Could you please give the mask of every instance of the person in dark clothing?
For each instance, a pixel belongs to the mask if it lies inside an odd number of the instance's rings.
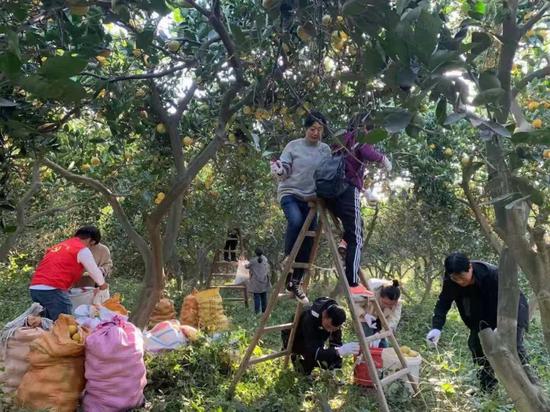
[[[336,301],[327,297],[322,297],[315,300],[310,308],[303,311],[299,320],[293,344],[291,358],[295,369],[309,375],[315,367],[319,366],[324,369],[342,368],[342,357],[348,355],[357,355],[360,349],[358,342],[342,343],[341,325],[346,321],[346,315],[344,309],[338,305]],[[283,348],[287,348],[290,330],[283,330],[282,334]],[[328,347],[324,346],[328,339]]]
[[[227,239],[224,248],[224,261],[237,261],[236,251],[240,235],[239,228],[234,228],[228,232]]]
[[[454,301],[464,323],[470,330],[468,341],[468,346],[472,354],[473,360],[479,367],[478,376],[482,390],[491,391],[497,383],[493,370],[484,354],[479,337],[479,331],[489,327],[493,329],[497,327],[498,287],[498,268],[488,263],[474,260],[470,261],[463,253],[451,253],[445,260],[445,273],[442,290],[435,307],[432,322],[432,328],[426,338],[429,345],[437,345],[445,322],[447,313]],[[528,359],[523,343],[524,332],[528,327],[528,304],[524,295],[520,292],[517,326],[517,348],[519,357],[524,367],[528,364]],[[526,370],[528,376],[532,376],[530,371]]]
[[[361,144],[357,142],[357,137],[360,131],[367,133],[373,129],[374,125],[370,119],[368,113],[361,113],[353,117],[348,126],[348,132],[343,136],[341,144],[336,145],[333,149],[333,154],[342,151],[346,151],[345,158],[345,175],[348,186],[344,192],[336,198],[326,199],[326,205],[333,214],[341,220],[344,230],[343,239],[340,243],[340,248],[344,254],[346,277],[351,288],[359,285],[359,273],[363,243],[363,222],[361,214],[361,204],[360,197],[363,190],[363,182],[366,162],[374,162],[382,166],[389,172],[393,166],[387,157],[378,151],[371,144]]]

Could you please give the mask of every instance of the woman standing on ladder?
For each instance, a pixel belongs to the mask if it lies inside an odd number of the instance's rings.
[[[289,142],[284,149],[279,160],[271,161],[271,173],[279,179],[278,190],[278,199],[287,220],[287,228],[285,238],[285,259],[289,256],[296,240],[309,212],[308,199],[315,198],[315,182],[313,176],[315,170],[324,156],[330,155],[330,149],[328,145],[321,142],[327,123],[325,118],[320,112],[312,111],[307,116],[304,122],[305,130],[305,137]],[[309,302],[300,285],[304,272],[303,268],[294,268],[292,273],[287,274],[287,282],[286,289],[291,292],[300,303],[305,304]],[[306,237],[303,242],[295,261],[304,263],[308,262],[313,241],[311,237]],[[309,230],[314,230],[316,226],[316,219],[314,219]]]

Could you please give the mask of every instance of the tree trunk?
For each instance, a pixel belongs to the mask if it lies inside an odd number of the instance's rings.
[[[135,310],[131,318],[132,322],[141,328],[146,327],[150,316],[161,297],[164,287],[164,277],[162,247],[162,241],[159,224],[156,222],[149,221],[147,225],[150,241],[150,259],[147,259],[146,266],[145,283],[141,291],[139,299]]]
[[[426,274],[425,284],[425,288],[421,299],[419,303],[419,305],[423,305],[427,300],[429,297],[431,293],[434,278]]]
[[[517,265],[512,254],[508,249],[503,249],[499,266],[499,279],[498,302],[497,329],[493,330],[489,328],[482,330],[479,335],[484,352],[495,372],[496,377],[504,386],[507,393],[514,402],[520,412],[550,411],[550,402],[541,387],[532,383],[525,372],[517,353],[516,335],[517,331],[517,319],[519,299],[519,290],[517,278]]]

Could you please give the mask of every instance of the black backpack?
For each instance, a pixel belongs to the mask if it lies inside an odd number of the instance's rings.
[[[349,185],[346,180],[345,171],[345,151],[339,151],[324,157],[321,161],[314,173],[314,178],[316,186],[316,193],[319,198],[330,199],[338,197],[346,190]]]

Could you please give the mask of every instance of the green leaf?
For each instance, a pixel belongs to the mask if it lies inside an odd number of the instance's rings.
[[[385,129],[381,128],[377,128],[367,133],[359,133],[357,140],[360,144],[361,143],[375,144],[388,138],[389,134]]]
[[[367,79],[369,79],[375,76],[382,71],[385,67],[385,63],[383,58],[377,50],[376,48],[367,46],[363,51],[364,61],[363,68],[366,75]]]
[[[393,133],[397,133],[405,129],[409,124],[413,116],[413,114],[407,111],[408,110],[398,109],[398,110],[391,112],[385,116],[383,122],[383,126],[388,132]]]
[[[181,9],[178,8],[174,10],[172,14],[174,21],[174,22],[178,24],[183,22],[184,20],[184,18],[181,12]]]
[[[81,73],[88,63],[87,60],[77,56],[72,56],[65,54],[66,55],[49,57],[40,69],[38,73],[43,76],[50,79],[57,79],[68,78]]]
[[[451,113],[451,114],[447,116],[447,117],[443,123],[443,125],[447,126],[455,123],[465,118],[466,117],[466,113]]]
[[[441,98],[438,103],[436,107],[436,116],[438,123],[442,125],[446,123],[445,122],[447,118],[447,101],[445,98]]]
[[[525,143],[535,145],[550,145],[550,129],[542,129],[528,132],[519,132],[512,135],[511,139],[513,143],[518,144],[523,144]]]
[[[152,42],[154,37],[154,30],[151,28],[146,28],[145,30],[140,33],[139,32],[136,36],[136,48],[139,48],[144,50],[148,49]]]
[[[21,66],[21,62],[19,58],[15,54],[11,52],[7,52],[0,55],[0,72],[5,73],[8,77],[12,78],[17,75],[20,71]]]
[[[17,228],[17,226],[13,225],[5,225],[7,226],[3,226],[3,232],[7,234],[16,232]]]
[[[0,107],[15,107],[19,105],[15,102],[13,102],[4,98],[0,97]]]
[[[425,63],[429,63],[431,57],[437,45],[438,40],[438,36],[442,23],[441,19],[437,16],[431,14],[423,9],[415,25],[414,35],[412,39],[412,44],[421,60]]]
[[[364,13],[366,8],[369,4],[364,0],[347,0],[342,7],[342,15],[350,17],[360,15]]]
[[[487,33],[481,32],[472,32],[471,54],[471,58],[475,57],[490,47],[492,43],[492,39]]]
[[[487,90],[492,89],[501,88],[501,84],[500,81],[496,75],[493,71],[486,71],[482,73],[481,73],[479,77],[479,86],[481,90]]]
[[[499,103],[499,101],[505,97],[505,91],[501,88],[495,88],[482,91],[475,97],[472,103],[477,106],[485,104],[494,103]]]
[[[518,176],[512,176],[512,180],[514,184],[518,187],[522,194],[530,196],[532,202],[540,206],[543,206],[545,198],[543,192],[535,188],[527,178]]]
[[[453,394],[455,393],[455,389],[453,384],[451,383],[445,382],[447,383],[442,383],[441,386],[442,390],[447,394]]]
[[[482,125],[483,124],[501,136],[506,137],[511,137],[511,132],[505,127],[495,122],[491,121],[485,121],[486,120],[482,121]]]

